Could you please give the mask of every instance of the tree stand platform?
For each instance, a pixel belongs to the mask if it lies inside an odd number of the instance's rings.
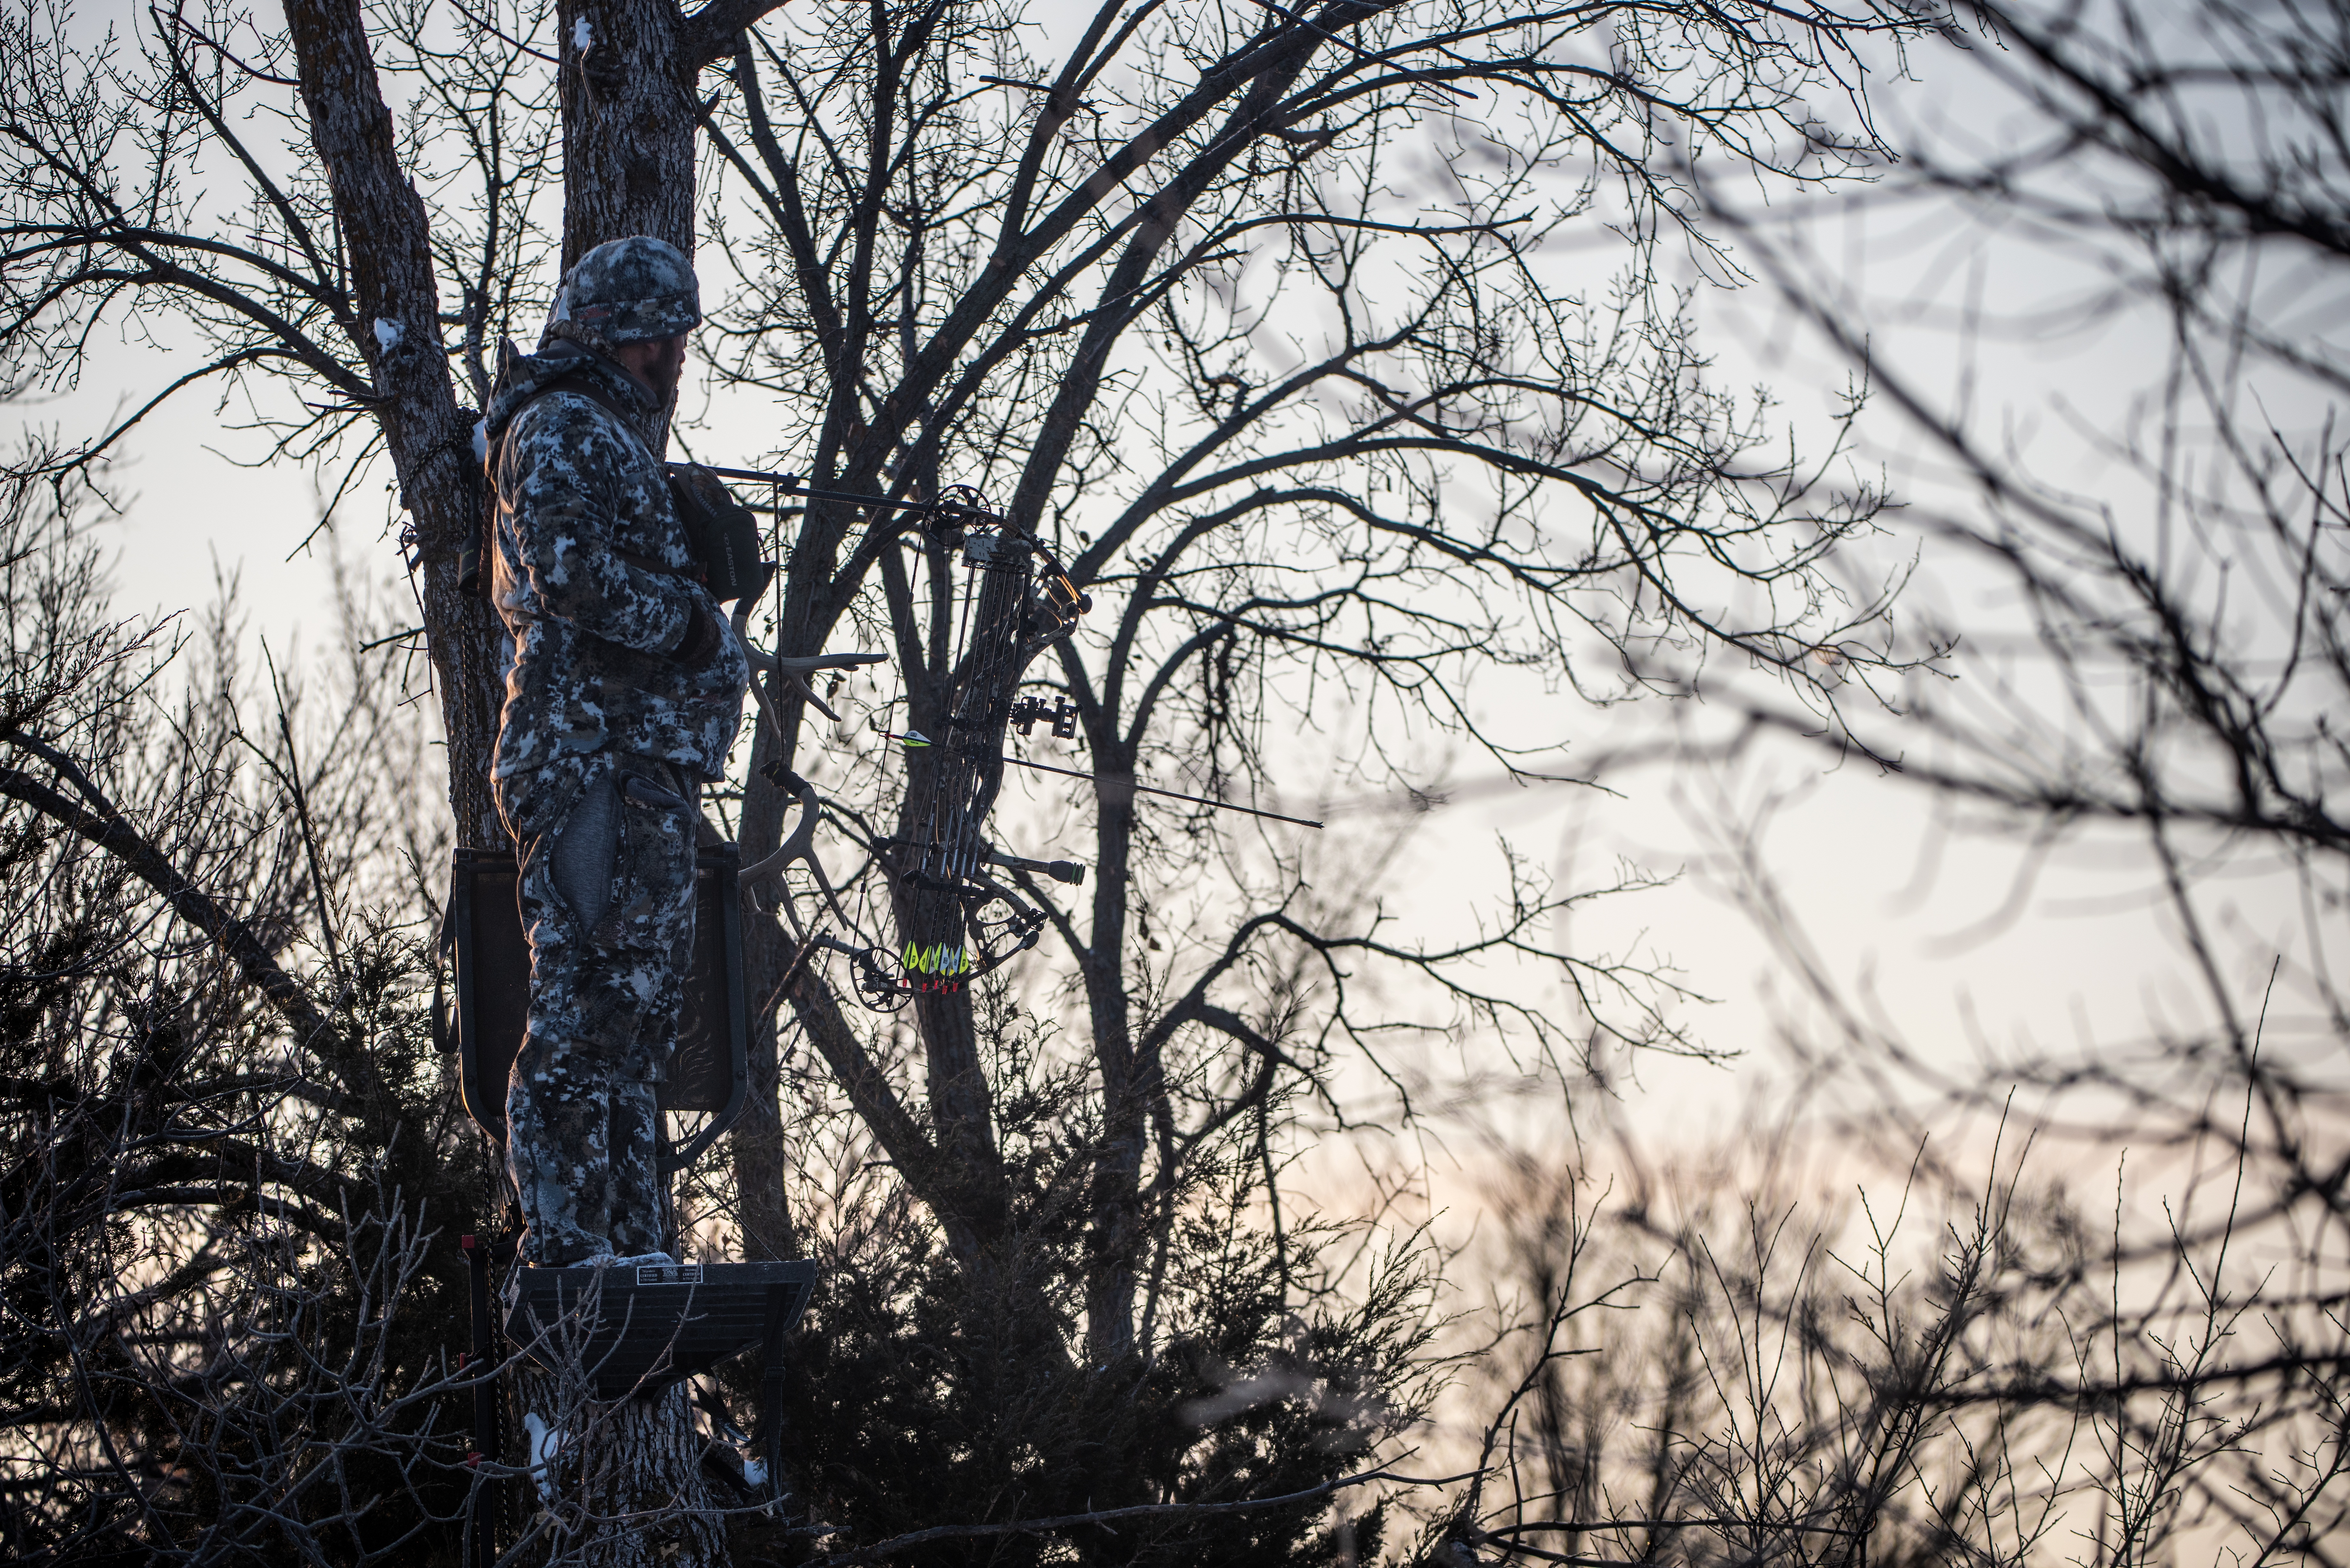
[[[505,1336],[515,1352],[553,1373],[575,1366],[593,1383],[598,1400],[612,1401],[651,1394],[752,1348],[764,1348],[771,1378],[781,1371],[783,1337],[806,1307],[816,1281],[816,1265],[805,1262],[649,1265],[596,1268],[515,1267],[506,1288]]]

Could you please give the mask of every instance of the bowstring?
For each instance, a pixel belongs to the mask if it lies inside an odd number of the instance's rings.
[[[1015,659],[1020,615],[1023,611],[1029,558],[1024,540],[1009,535],[1009,524],[999,526],[995,546],[985,570],[1009,574],[1009,586],[1000,597],[1008,600],[1009,637],[998,637],[982,650],[963,701],[979,704],[967,727],[993,728],[996,708],[1003,700],[1003,678]],[[967,782],[956,840],[966,860],[964,874],[975,877],[980,863],[976,834],[983,760],[975,749],[968,756]],[[1019,553],[1008,558],[999,552],[1015,546]]]
[[[982,857],[976,833],[981,813],[981,761],[968,731],[990,723],[1002,695],[996,691],[1006,668],[1014,659],[1030,565],[1030,541],[1000,520],[993,524],[984,560],[972,562],[966,542],[966,581],[953,669],[956,673],[942,713],[942,743],[950,753],[938,759],[927,826],[931,842],[925,846],[924,867],[946,884],[976,883]],[[995,573],[1012,572],[1018,577],[999,596],[1010,635],[973,649],[978,611]],[[972,929],[971,911],[965,909],[958,921],[968,963],[977,969],[979,939]]]

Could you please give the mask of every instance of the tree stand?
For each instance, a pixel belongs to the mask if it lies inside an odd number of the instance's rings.
[[[498,1346],[604,1403],[656,1398],[681,1380],[754,1347],[765,1353],[757,1442],[768,1485],[779,1495],[785,1336],[807,1306],[817,1275],[813,1262],[679,1264],[597,1269],[515,1267],[512,1228],[498,1236],[465,1236],[473,1324],[467,1366],[513,1366]],[[456,849],[441,950],[454,975],[453,1019],[436,995],[435,1025],[442,1048],[458,1054],[463,1103],[504,1164],[505,1082],[524,1035],[530,957],[519,914],[515,859],[510,852]],[[700,850],[693,969],[685,980],[678,1043],[659,1093],[663,1114],[703,1118],[683,1144],[660,1149],[664,1175],[688,1168],[737,1118],[746,1099],[749,1017],[744,997],[736,848],[723,844]],[[486,1381],[474,1390],[474,1449],[480,1458],[504,1457],[525,1438]],[[474,1486],[469,1524],[472,1561],[484,1568],[496,1559],[504,1487],[486,1476]],[[519,1461],[535,1469],[546,1457],[533,1451]],[[503,1292],[493,1288],[497,1269],[506,1272]]]

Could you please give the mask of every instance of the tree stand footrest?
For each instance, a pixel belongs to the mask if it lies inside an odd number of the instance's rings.
[[[817,1277],[814,1262],[556,1268],[517,1266],[508,1277],[504,1328],[508,1341],[525,1357],[555,1374],[571,1366],[594,1383],[596,1399],[606,1402],[652,1393],[750,1349],[765,1346],[772,1357],[780,1354],[782,1336],[806,1309]]]

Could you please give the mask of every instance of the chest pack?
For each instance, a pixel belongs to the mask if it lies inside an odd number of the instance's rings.
[[[683,570],[635,552],[615,549],[614,554],[629,566],[659,574],[686,576],[703,584],[721,605],[759,592],[771,577],[772,568],[760,558],[761,533],[755,514],[737,501],[718,476],[698,464],[662,463],[661,470],[695,565]],[[459,551],[460,589],[487,601],[498,509],[496,473],[504,444],[523,411],[556,391],[578,395],[604,409],[633,434],[639,416],[598,387],[583,362],[582,370],[554,378],[536,389],[515,411],[485,455],[480,524]],[[499,370],[491,401],[509,386],[521,355],[510,339],[501,346]]]

